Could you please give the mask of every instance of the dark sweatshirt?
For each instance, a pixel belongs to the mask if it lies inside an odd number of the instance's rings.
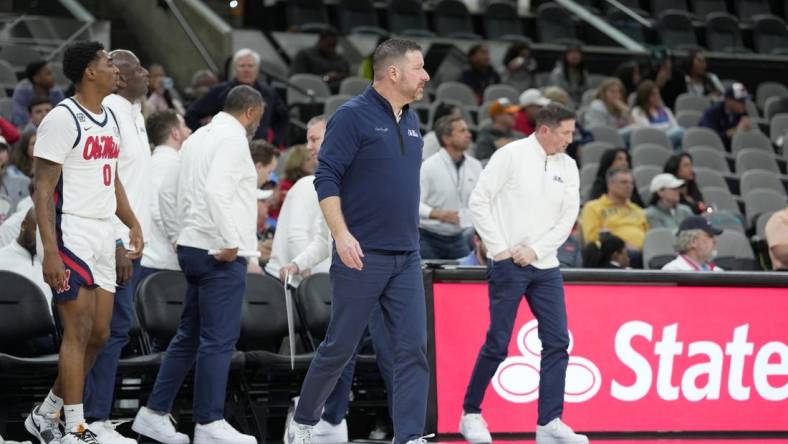
[[[319,166],[315,175],[314,185],[320,201],[330,196],[340,196],[341,208],[350,233],[357,239],[363,251],[402,252],[419,251],[419,232],[420,172],[423,141],[420,134],[417,114],[406,106],[402,111],[401,119],[398,124],[389,102],[370,86],[360,95],[343,104],[328,121],[325,137],[319,153]]]

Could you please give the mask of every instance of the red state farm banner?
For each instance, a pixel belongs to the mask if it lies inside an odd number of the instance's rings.
[[[565,397],[564,420],[578,431],[788,431],[788,289],[777,288],[686,287],[633,285],[565,285],[571,342]],[[487,289],[486,283],[438,284],[433,285],[437,397],[438,433],[457,433],[465,390],[489,321]],[[499,367],[482,404],[483,413],[492,433],[511,433],[535,431],[540,344],[527,302],[522,300],[506,359]]]

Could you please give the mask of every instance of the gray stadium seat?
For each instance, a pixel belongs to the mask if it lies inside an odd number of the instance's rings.
[[[14,69],[8,62],[4,60],[0,60],[0,89],[13,89],[18,82],[16,74]],[[3,96],[5,96],[5,92],[3,92]]]
[[[765,239],[765,227],[768,222],[769,218],[776,212],[774,211],[770,211],[759,214],[757,217],[754,225],[755,229],[755,236],[761,239]]]
[[[702,112],[695,110],[686,109],[678,112],[675,116],[678,125],[684,128],[689,128],[694,127],[698,125],[702,117]]]
[[[505,98],[509,99],[511,103],[519,104],[519,98],[520,92],[515,88],[510,85],[504,84],[494,84],[489,86],[484,90],[482,103],[489,102],[501,98]]]
[[[783,138],[783,153],[785,156],[785,147],[788,146],[788,123],[788,113],[781,113],[776,115],[771,119],[770,126],[770,138],[773,143],[777,144],[778,138]]]
[[[764,54],[784,54],[788,53],[788,32],[784,21],[774,16],[761,15],[753,18],[753,40],[756,52]]]
[[[625,145],[621,137],[616,129],[611,127],[603,126],[595,126],[587,128],[587,130],[592,133],[594,141],[602,141],[607,142],[617,147],[622,147]]]
[[[327,98],[324,105],[323,113],[326,117],[330,117],[340,106],[352,98],[352,96],[343,94],[339,94],[337,95],[333,95]]]
[[[773,97],[768,97],[764,104],[763,111],[764,117],[767,121],[771,121],[771,120],[775,115],[788,112],[788,96],[775,96]]]
[[[747,148],[737,152],[735,164],[737,173],[740,175],[746,171],[758,169],[770,171],[779,176],[781,173],[774,157],[763,150],[755,148]]]
[[[353,77],[348,77],[342,80],[340,84],[339,90],[339,94],[343,94],[347,95],[354,96],[361,94],[371,83],[368,79],[361,77],[351,76]]]
[[[662,172],[662,166],[646,165],[635,167],[632,171],[635,181],[636,187],[639,191],[642,188],[648,188],[653,178],[658,174]]]
[[[680,49],[699,48],[698,43],[689,14],[685,11],[667,11],[658,18],[656,27],[662,44],[670,49]]]
[[[425,13],[420,0],[399,0],[388,2],[388,17],[389,29],[391,33],[413,36],[427,37],[434,36],[433,32],[429,31]]]
[[[726,151],[723,143],[719,135],[711,129],[703,127],[695,127],[689,128],[685,131],[682,141],[682,145],[685,150],[695,146],[708,146],[717,149],[723,153]]]
[[[702,187],[701,191],[705,203],[713,205],[716,211],[719,210],[724,210],[740,216],[741,212],[737,202],[727,187],[723,188],[715,186]]]
[[[386,31],[378,26],[377,12],[371,0],[341,0],[336,6],[336,14],[339,25],[339,29],[343,34],[360,33],[365,33],[381,35],[387,35]]]
[[[772,14],[772,12],[768,0],[737,0],[733,2],[737,15],[744,21],[750,21],[755,15]]]
[[[695,180],[700,187],[707,187],[711,186],[729,189],[729,188],[722,174],[718,171],[700,167],[694,167],[695,175]]]
[[[522,37],[525,33],[516,8],[514,4],[501,1],[496,1],[488,4],[484,11],[482,18],[487,39],[493,40],[516,39]]]
[[[722,268],[728,270],[754,270],[756,267],[755,256],[749,241],[744,234],[734,230],[725,229],[722,234],[716,237],[717,241],[717,254],[713,261]]]
[[[11,44],[0,46],[0,59],[7,61],[10,64],[18,71],[23,71],[29,63],[35,62],[43,59],[42,55],[38,53],[33,46]]]
[[[710,14],[706,18],[706,43],[708,48],[712,51],[741,53],[742,52],[753,52],[744,46],[738,21],[735,17],[729,14],[720,12],[715,12]]]
[[[668,159],[673,154],[670,150],[661,145],[650,143],[645,143],[635,146],[631,153],[633,167],[652,165],[657,167],[662,168]]]
[[[65,90],[70,86],[71,82],[65,75],[63,71],[63,67],[61,62],[49,62],[49,65],[55,77],[55,84],[62,89]]]
[[[572,43],[578,40],[573,19],[569,11],[553,3],[544,3],[538,7],[536,12],[537,20],[536,18],[537,31],[540,41],[544,43]]]
[[[466,5],[462,1],[456,0],[441,0],[435,7],[433,14],[435,30],[438,35],[447,37],[467,39],[481,39],[481,35],[475,34],[472,17]]]
[[[702,113],[712,104],[708,98],[690,93],[681,93],[676,99],[674,107],[677,113],[686,110],[694,110]]]
[[[321,0],[288,0],[286,7],[286,13],[288,25],[293,26],[302,31],[314,31],[324,28],[330,23],[328,17],[325,6]]]
[[[693,163],[694,167],[708,168],[725,173],[730,173],[730,168],[725,156],[722,152],[712,147],[702,146],[697,146],[687,149],[693,159]]]
[[[748,226],[752,226],[759,215],[766,212],[770,212],[782,210],[786,207],[786,198],[784,193],[782,194],[774,190],[762,188],[763,189],[755,189],[743,195],[745,206],[746,222]]]
[[[770,171],[757,169],[755,170],[749,170],[740,173],[740,187],[741,195],[745,195],[754,190],[759,189],[771,189],[781,194],[785,197],[787,195],[785,187],[780,179],[775,174]]]
[[[747,148],[757,148],[765,151],[773,155],[774,153],[771,142],[765,134],[758,130],[751,130],[749,131],[737,131],[732,138],[731,143],[731,152],[735,155],[741,150]]]
[[[584,145],[580,148],[580,157],[582,165],[585,165],[599,162],[605,151],[606,151],[615,147],[613,145],[607,142],[598,142],[591,142]]]
[[[8,97],[2,97],[0,100],[0,115],[7,120],[11,120],[11,115],[12,99]]]
[[[291,87],[287,91],[287,104],[290,105],[300,103],[311,103],[310,97],[315,99],[316,102],[322,102],[331,95],[330,89],[320,76],[312,74],[293,74],[288,81],[306,91],[312,93],[309,95],[304,94]]]
[[[592,88],[584,91],[582,95],[581,102],[581,106],[586,106],[590,104],[594,99],[594,97],[597,92],[596,88]]]
[[[472,89],[464,83],[453,81],[441,83],[436,92],[435,101],[452,101],[457,102],[465,106],[476,106],[478,105],[476,97]]]
[[[643,265],[645,269],[660,269],[666,264],[675,258],[676,254],[673,247],[675,236],[674,230],[669,228],[654,228],[647,231],[643,247]]]
[[[689,12],[687,5],[686,0],[660,0],[658,1],[651,1],[651,11],[653,17],[659,17],[665,12],[673,10],[678,11]]]
[[[671,151],[673,146],[665,132],[659,129],[648,127],[637,127],[632,130],[630,137],[630,146],[635,147],[644,144],[654,144],[663,146],[667,149]]]
[[[598,164],[594,163],[590,163],[582,166],[579,176],[580,176],[580,196],[584,201],[588,199],[588,195],[590,191],[595,180],[598,168]]]
[[[725,0],[690,0],[691,5],[692,9],[699,18],[703,19],[709,14],[715,12],[728,12]]]
[[[783,83],[771,81],[759,83],[756,89],[756,105],[763,110],[765,109],[766,100],[771,97],[784,97],[788,96],[788,88]]]

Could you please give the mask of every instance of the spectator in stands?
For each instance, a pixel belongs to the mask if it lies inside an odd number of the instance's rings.
[[[644,239],[649,227],[644,210],[630,200],[634,189],[634,180],[630,171],[625,169],[612,169],[607,174],[607,184],[608,192],[598,199],[587,202],[581,212],[580,219],[585,244],[600,240],[602,234],[606,231],[623,239],[626,243],[631,259],[636,259],[643,246]]]
[[[290,68],[290,74],[306,73],[321,76],[334,94],[338,92],[341,81],[349,75],[350,67],[348,60],[342,55],[337,52],[338,35],[335,30],[328,28],[323,30],[319,33],[317,42],[315,46],[302,49],[295,55]]]
[[[59,88],[55,86],[55,78],[54,73],[46,61],[40,60],[27,65],[25,72],[25,79],[18,83],[13,92],[12,101],[11,122],[19,128],[23,128],[29,122],[28,107],[29,103],[33,96],[37,95],[41,95],[49,98],[52,105],[56,105],[65,98],[63,91]]]
[[[9,145],[13,144],[18,141],[20,137],[20,133],[18,129],[10,122],[4,118],[0,117],[0,137],[3,137]]]
[[[32,178],[34,160],[33,153],[33,149],[36,139],[36,131],[25,131],[22,135],[15,147],[11,151],[10,158],[10,162],[8,166],[8,173],[13,176],[18,176]]]
[[[587,244],[583,250],[583,263],[586,268],[595,268],[624,269],[629,268],[630,261],[625,241],[619,237],[610,233],[606,233],[600,240]]]
[[[299,180],[303,177],[314,174],[317,166],[317,160],[316,153],[308,148],[306,145],[297,145],[290,148],[291,152],[287,158],[285,164],[284,176],[279,184],[279,188],[281,195],[281,200],[284,200],[289,189]]]
[[[660,173],[653,178],[650,185],[650,190],[652,194],[651,200],[649,205],[645,210],[650,228],[667,228],[676,229],[684,219],[693,215],[691,208],[679,202],[680,200],[680,189],[684,186],[685,181],[677,178],[671,174],[667,173]]]
[[[701,216],[691,216],[682,221],[674,242],[674,248],[678,254],[677,258],[662,267],[663,271],[706,271],[719,272],[723,270],[709,261],[715,256],[716,242],[715,236],[722,234],[722,230],[712,226],[708,220]]]
[[[0,223],[0,247],[4,247],[14,241],[18,234],[21,227],[22,222],[26,216],[28,210],[33,207],[33,195],[35,191],[35,183],[32,179],[28,188],[29,195],[19,201],[14,211],[7,216],[5,220]]]
[[[484,90],[490,85],[500,83],[502,79],[491,65],[489,48],[486,45],[481,44],[470,47],[467,55],[469,67],[461,73],[459,80],[469,86],[474,92],[479,104],[482,102]]]
[[[153,64],[148,68],[149,76],[149,86],[148,95],[145,104],[144,111],[146,115],[150,115],[156,112],[170,109],[175,110],[178,114],[183,115],[185,110],[175,90],[172,78],[168,77],[166,72],[163,66],[159,64]]]
[[[273,238],[271,257],[265,268],[266,272],[275,277],[279,277],[281,268],[285,265],[291,264],[296,256],[303,252],[310,243],[316,237],[319,227],[318,223],[323,221],[318,197],[313,184],[315,177],[313,172],[300,178],[287,193],[288,199],[283,201],[277,222],[277,230]],[[321,115],[313,118],[307,123],[307,148],[311,155],[317,157],[325,135],[327,119]],[[324,273],[328,272],[331,260],[326,258],[314,266],[312,271]],[[301,278],[294,275],[294,284],[298,284]],[[288,164],[295,154],[293,151],[288,159]],[[306,270],[297,270],[294,274]]]
[[[19,201],[29,195],[28,187],[29,189],[30,178],[26,176],[17,174],[11,172],[11,166],[4,164],[0,167],[0,204],[4,199],[9,204],[6,209],[4,205],[0,205],[0,224],[9,215],[14,211]],[[0,146],[4,146],[4,150],[8,151],[10,148],[9,144],[0,135]]]
[[[48,306],[51,306],[51,289],[44,281],[41,261],[36,258],[36,240],[37,224],[35,212],[33,208],[29,208],[21,214],[25,214],[15,240],[7,245],[0,248],[0,270],[13,272],[22,276],[28,279],[39,287],[46,298]]]
[[[678,96],[686,91],[686,85],[683,74],[677,67],[678,63],[674,61],[674,57],[666,50],[659,50],[652,53],[650,74],[646,77],[654,81],[659,88],[664,102],[668,107],[673,108],[675,101]]]
[[[550,75],[550,85],[559,86],[567,92],[575,103],[581,103],[583,92],[589,88],[589,74],[586,69],[582,59],[582,53],[579,45],[570,45],[565,51],[562,57],[556,64]]]
[[[614,148],[605,151],[601,157],[595,180],[588,197],[589,200],[597,199],[603,195],[607,194],[607,175],[609,171],[616,169],[622,169],[629,170],[633,167],[629,151],[624,148]],[[642,208],[646,207],[645,206],[638,192],[634,192],[631,197],[631,201]]]
[[[487,251],[483,241],[477,232],[474,230],[472,238],[473,248],[468,255],[458,260],[458,264],[461,266],[481,266],[488,267]]]
[[[736,82],[727,87],[724,94],[724,100],[714,104],[705,111],[700,121],[699,126],[709,128],[718,133],[727,148],[729,148],[733,135],[738,131],[745,131],[753,129],[751,118],[746,114],[746,102],[750,97],[746,89],[743,84]]]
[[[569,236],[563,244],[557,249],[557,256],[560,268],[579,268],[583,267],[582,249],[581,243],[578,239],[578,224],[575,223]]]
[[[632,127],[633,122],[630,111],[624,96],[624,87],[620,80],[616,78],[606,78],[599,86],[593,100],[590,104],[585,116],[585,121],[584,123],[586,127],[599,126],[606,126],[618,129],[619,133],[627,144]]]
[[[575,110],[575,105],[572,100],[568,93],[562,88],[558,86],[549,86],[545,88],[544,87],[543,96],[551,101],[557,102],[562,105],[566,107]]]
[[[28,112],[29,120],[26,126],[24,127],[23,132],[36,131],[40,123],[47,114],[52,110],[53,106],[47,96],[39,96],[37,95],[32,98],[28,106]]]
[[[632,110],[632,120],[635,125],[646,126],[655,128],[664,131],[671,141],[673,145],[674,149],[680,149],[684,130],[677,122],[671,110],[663,104],[660,94],[660,91],[655,82],[648,80],[644,80],[637,88],[635,105]]]
[[[693,166],[692,157],[689,153],[681,153],[671,156],[667,161],[663,170],[665,173],[669,173],[685,182],[680,194],[680,203],[690,207],[694,214],[701,214],[707,210],[707,206],[704,201],[703,196],[695,180],[695,175]]]
[[[264,184],[270,181],[273,173],[278,166],[278,159],[279,153],[273,145],[264,141],[257,140],[250,143],[250,147],[251,155],[257,171],[257,188],[262,188]]]
[[[539,89],[533,88],[524,91],[519,98],[520,109],[516,115],[514,129],[527,136],[531,135],[535,129],[535,118],[537,113],[551,101],[544,97]]]
[[[436,153],[440,151],[441,145],[434,130],[435,124],[442,116],[451,115],[458,117],[462,117],[462,111],[460,107],[452,103],[441,102],[437,107],[431,124],[433,129],[428,132],[423,138],[422,160],[424,160]]]
[[[773,270],[778,271],[788,271],[788,208],[775,212],[769,219],[765,227],[765,235],[769,250],[769,254],[771,261]]]
[[[188,105],[204,96],[212,87],[218,83],[218,80],[215,74],[211,71],[207,69],[197,71],[193,74],[190,86],[186,88],[185,94],[185,98],[189,101]]]
[[[593,141],[593,134],[587,131],[581,121],[576,121],[573,142],[567,148],[565,152],[579,163],[578,150],[580,146]],[[575,110],[575,105],[565,90],[557,86],[549,86],[544,89],[544,96],[551,101],[556,102],[565,106],[570,109]]]
[[[286,132],[289,116],[287,107],[273,88],[258,80],[260,57],[258,53],[252,50],[245,48],[236,52],[232,59],[234,76],[231,80],[215,85],[203,96],[192,104],[186,113],[185,118],[187,124],[192,130],[196,130],[203,123],[203,119],[208,118],[222,111],[227,94],[234,87],[242,84],[250,86],[259,91],[266,103],[265,111],[255,132],[253,138],[272,141],[276,145],[281,145],[285,143]],[[272,137],[269,137],[269,131],[273,131]]]
[[[11,147],[6,143],[0,143],[0,170],[4,169],[8,166],[10,157],[9,152]]]
[[[718,99],[723,93],[724,88],[718,77],[714,74],[707,71],[707,63],[704,54],[698,50],[690,50],[685,61],[685,74],[684,79],[686,83],[686,91],[692,94],[707,97],[712,100]]]
[[[495,150],[513,141],[526,137],[518,131],[514,130],[514,126],[516,115],[520,108],[519,106],[512,104],[507,98],[502,98],[497,100],[490,105],[489,112],[492,123],[480,129],[477,136],[475,156],[478,159],[483,161],[489,159]]]
[[[257,177],[257,230],[258,250],[261,254],[257,262],[259,267],[267,263],[270,258],[276,221],[269,218],[270,210],[278,195],[277,183],[271,180],[278,165],[279,161],[278,157],[279,153],[273,145],[265,141],[257,140],[250,143],[251,156],[256,169]],[[263,272],[250,265],[249,269],[258,272]]]
[[[449,115],[438,120],[435,125],[435,132],[444,148],[424,161],[420,174],[420,250],[422,259],[458,259],[468,254],[467,230],[472,226],[468,206],[468,200],[483,168],[478,160],[466,154],[471,142],[471,135],[466,122],[460,117]]]
[[[633,60],[621,64],[616,68],[615,75],[622,83],[624,87],[624,94],[627,98],[631,93],[635,92],[642,79],[640,69],[638,62]]]
[[[519,91],[523,91],[529,89],[538,87],[537,76],[537,61],[532,57],[530,45],[524,42],[517,42],[508,47],[503,59],[503,63],[505,70],[502,76],[502,82],[512,86]]]

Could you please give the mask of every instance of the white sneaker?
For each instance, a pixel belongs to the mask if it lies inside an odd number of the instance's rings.
[[[132,425],[132,430],[141,435],[152,439],[158,441],[163,444],[189,444],[189,437],[185,434],[177,432],[174,426],[174,421],[170,414],[160,414],[148,408],[143,406],[138,412]]]
[[[195,425],[194,437],[193,444],[257,444],[256,438],[252,436],[243,434],[239,432],[223,419],[206,424],[199,424]]]
[[[284,444],[311,444],[314,430],[314,426],[311,426],[297,423],[293,420],[291,420],[286,428]]]
[[[39,440],[40,444],[58,444],[63,436],[59,426],[59,413],[48,415],[44,415],[39,413],[40,406],[35,406],[24,422],[25,428],[29,433]]]
[[[374,429],[370,431],[368,438],[370,440],[375,440],[380,441],[385,440],[387,435],[387,431],[384,426],[378,424]]]
[[[562,422],[560,418],[556,418],[544,426],[537,425],[536,434],[536,444],[587,444],[589,441],[587,436],[574,433],[572,429]]]
[[[95,433],[89,429],[88,425],[83,423],[77,426],[72,430],[66,433],[60,441],[60,444],[101,444],[98,440]]]
[[[94,433],[101,444],[137,444],[137,440],[125,437],[115,430],[115,426],[110,420],[105,420],[103,421],[95,421],[89,425],[90,430]]]
[[[463,413],[460,420],[459,429],[465,440],[472,444],[487,444],[492,443],[492,438],[486,423],[481,414],[467,413]]]
[[[436,434],[432,433],[434,434],[429,434],[418,438],[407,441],[406,444],[426,444],[428,438],[434,438]]]
[[[346,419],[343,419],[339,424],[335,425],[321,419],[315,427],[313,432],[312,443],[315,444],[325,444],[348,443],[348,431]]]
[[[299,397],[295,397],[291,399],[291,403],[288,409],[285,422],[286,426],[283,435],[283,443],[287,444],[289,443],[288,438],[288,431],[289,425],[293,419],[296,408],[298,403]]]

